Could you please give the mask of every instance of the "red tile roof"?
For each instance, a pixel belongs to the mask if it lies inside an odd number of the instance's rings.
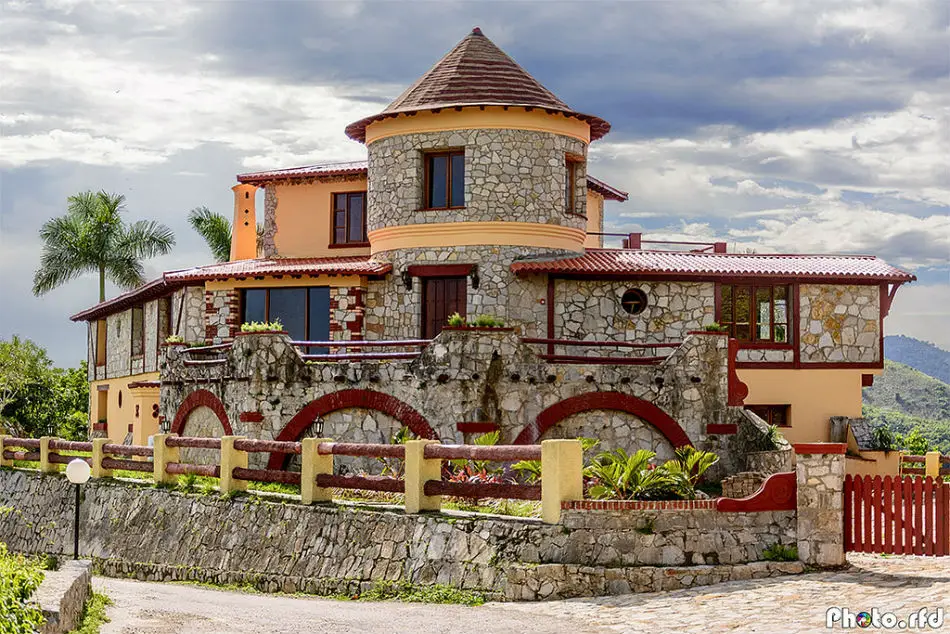
[[[304,166],[240,174],[237,177],[238,182],[259,185],[269,182],[285,180],[301,180],[311,178],[329,177],[345,175],[366,176],[368,171],[368,161],[335,162],[323,163]],[[628,199],[628,193],[615,188],[600,180],[588,175],[587,180],[587,186],[608,199],[622,202]]]
[[[98,319],[167,295],[184,286],[194,285],[211,280],[242,279],[254,277],[289,275],[364,275],[374,277],[384,275],[392,270],[392,264],[372,261],[366,256],[351,256],[349,257],[325,258],[261,259],[219,263],[186,269],[164,272],[162,277],[71,316],[71,321],[89,321]]]
[[[241,174],[237,175],[237,180],[242,183],[257,184],[270,181],[299,179],[310,177],[325,177],[346,175],[365,176],[367,172],[368,161],[363,160],[358,161],[322,163],[313,165]]]
[[[323,274],[380,276],[392,271],[392,265],[388,263],[373,261],[367,256],[350,256],[333,258],[285,258],[248,260],[220,263],[165,273],[165,279],[172,282],[220,280],[283,275],[319,275]]]
[[[591,127],[591,141],[603,137],[610,129],[609,123],[597,117],[576,112],[547,89],[498,47],[477,27],[394,101],[380,114],[362,119],[347,126],[346,133],[349,137],[361,142],[365,141],[365,130],[368,125],[384,118],[425,110],[474,106],[515,106],[537,108],[586,121]]]
[[[546,273],[574,276],[642,278],[659,277],[671,279],[778,278],[818,280],[901,282],[916,280],[914,275],[891,266],[874,256],[854,255],[795,255],[702,253],[611,249],[588,249],[584,255],[562,259],[542,259],[517,261],[511,265],[511,270],[519,276]]]

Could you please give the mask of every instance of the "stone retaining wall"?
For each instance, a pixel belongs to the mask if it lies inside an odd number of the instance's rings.
[[[608,585],[619,574],[635,590],[656,590],[663,576],[650,566],[682,567],[678,582],[684,587],[712,579],[733,578],[732,568],[760,558],[763,549],[774,543],[794,544],[795,512],[721,513],[709,508],[602,511],[564,510],[562,525],[544,525],[540,520],[460,513],[406,515],[401,507],[336,504],[304,506],[284,496],[250,496],[228,499],[213,495],[186,494],[125,481],[94,480],[83,486],[81,554],[95,558],[101,571],[155,580],[195,580],[219,583],[251,583],[267,591],[326,593],[358,591],[379,580],[404,580],[422,584],[441,583],[484,592],[496,598],[532,599],[567,596],[568,589],[551,590],[538,579],[566,575],[584,577],[583,591],[598,594],[616,591],[618,584]],[[0,470],[0,499],[15,510],[0,516],[0,537],[13,551],[62,553],[70,550],[71,491],[63,476]]]
[[[89,562],[69,560],[62,565],[60,569],[46,572],[43,581],[32,597],[42,610],[46,622],[40,630],[40,634],[63,634],[77,628],[81,621],[84,607],[91,594],[91,567]]]

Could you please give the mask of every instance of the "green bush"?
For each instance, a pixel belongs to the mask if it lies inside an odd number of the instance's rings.
[[[728,326],[721,325],[717,322],[713,322],[704,326],[704,330],[708,332],[728,332],[729,330]]]
[[[241,332],[282,332],[284,328],[282,323],[278,318],[270,322],[247,322],[242,324],[241,328]]]
[[[457,311],[449,317],[447,322],[449,326],[454,327],[461,327],[467,325],[465,320]]]
[[[180,335],[171,335],[165,338],[165,343],[172,344],[177,344],[184,343],[184,337]]]
[[[30,598],[43,579],[42,565],[35,560],[19,555],[8,553],[6,545],[0,541],[0,614],[3,618],[0,622],[0,630],[5,634],[30,634],[38,630],[45,620],[40,609],[35,603],[30,602]]]
[[[701,451],[689,446],[677,448],[675,458],[658,466],[654,464],[655,452],[643,449],[637,451],[632,455],[621,449],[600,453],[585,470],[585,475],[594,483],[587,492],[593,499],[620,499],[624,500],[643,499],[695,499],[698,482],[704,473],[718,461],[718,456],[710,452]]]
[[[798,561],[798,556],[797,547],[793,545],[789,546],[785,546],[781,544],[777,543],[763,550],[762,557],[764,560],[781,562],[786,561]]]

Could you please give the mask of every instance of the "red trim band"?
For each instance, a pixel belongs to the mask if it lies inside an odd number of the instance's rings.
[[[835,454],[845,454],[847,446],[845,443],[798,443],[793,446],[796,454],[830,455]]]
[[[733,435],[738,433],[738,424],[707,424],[706,429],[707,434]]]
[[[439,277],[466,276],[470,274],[474,266],[473,264],[447,264],[443,265],[410,265],[407,270],[410,275],[416,277]]]
[[[498,430],[499,426],[493,422],[460,422],[456,424],[457,430],[463,433],[490,433]]]

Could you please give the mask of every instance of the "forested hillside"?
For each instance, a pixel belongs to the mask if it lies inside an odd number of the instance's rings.
[[[902,335],[896,336],[886,336],[884,340],[885,358],[889,360],[904,364],[946,383],[950,383],[950,353],[930,343]]]

